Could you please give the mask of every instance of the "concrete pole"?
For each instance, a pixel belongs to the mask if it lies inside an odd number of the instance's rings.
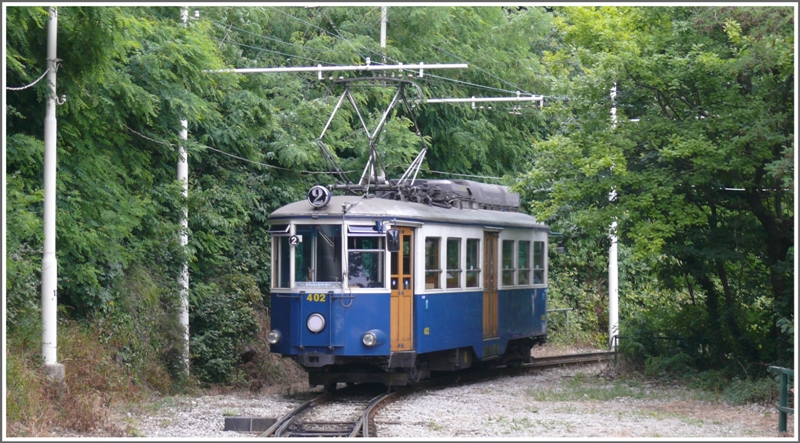
[[[617,243],[617,223],[616,220],[612,222],[609,232],[610,239],[608,276],[609,286],[609,347],[614,349],[618,343],[615,337],[619,335],[618,314],[618,264],[617,260],[618,256]],[[616,109],[615,105],[616,89],[616,83],[611,90],[612,107],[611,111],[612,125],[613,129],[616,125]],[[616,191],[613,187],[609,195],[609,202],[616,202]]]
[[[45,374],[52,379],[60,381],[64,380],[64,365],[57,363],[57,268],[56,245],[56,185],[57,163],[56,77],[57,59],[57,7],[50,7],[50,15],[47,38],[47,53],[49,94],[47,98],[44,134],[45,153],[44,158],[44,206],[43,211],[44,225],[43,230],[44,240],[42,264],[41,306],[42,318],[42,352]]]
[[[188,301],[189,281],[188,262],[184,261],[179,279],[181,303],[180,320],[183,327],[184,342],[183,357],[184,371],[188,376],[189,370],[189,316]],[[182,184],[182,196],[185,202],[188,197],[188,161],[186,152],[184,146],[179,146],[179,159],[177,167],[177,175],[178,179]],[[180,240],[181,246],[186,252],[188,243],[188,203],[183,206],[183,213],[181,219],[181,229]],[[180,136],[182,140],[188,140],[188,124],[187,120],[181,120],[181,131]]]
[[[617,221],[611,223],[610,231],[609,266],[608,270],[609,276],[609,347],[613,349],[618,343],[614,338],[619,335],[618,314],[618,264],[617,260],[618,254],[617,247]],[[611,192],[610,199],[615,199],[615,193]]]
[[[184,261],[179,279],[181,304],[180,317],[181,325],[183,326],[184,344],[182,359],[184,367],[185,374],[189,375],[189,315],[188,302],[189,282],[188,261]],[[177,166],[177,177],[182,185],[182,195],[184,202],[183,213],[181,219],[181,233],[180,238],[181,246],[185,252],[187,251],[188,239],[188,163],[187,154],[183,145],[179,146],[179,158]],[[188,121],[182,118],[180,136],[183,141],[188,139]],[[181,15],[184,27],[187,25],[188,17],[188,7],[181,8]]]
[[[386,34],[387,12],[387,6],[381,6],[381,25],[380,44],[381,48],[386,48]]]

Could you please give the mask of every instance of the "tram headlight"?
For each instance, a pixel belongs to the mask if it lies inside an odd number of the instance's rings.
[[[362,342],[365,346],[370,347],[374,347],[379,346],[385,343],[387,338],[386,334],[382,331],[378,329],[373,329],[366,332],[362,337]]]
[[[369,347],[371,347],[375,345],[377,341],[377,338],[374,333],[370,332],[366,332],[368,333],[365,333],[362,340],[363,344]]]
[[[273,329],[268,333],[267,338],[268,343],[272,345],[276,344],[280,341],[281,337],[281,334],[279,330],[275,329]]]
[[[325,327],[326,323],[325,318],[321,314],[317,313],[312,313],[307,319],[307,328],[313,333],[318,333],[322,331]]]

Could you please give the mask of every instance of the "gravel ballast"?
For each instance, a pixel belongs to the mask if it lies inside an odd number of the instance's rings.
[[[609,371],[608,363],[579,367],[546,369],[519,376],[499,378],[482,382],[414,393],[382,408],[375,417],[377,436],[384,438],[690,438],[784,438],[793,440],[794,428],[790,415],[789,434],[782,435],[777,431],[778,415],[774,408],[757,405],[733,406],[722,403],[699,400],[689,391],[679,387],[651,386],[641,383],[628,384],[619,380],[607,380],[603,375]],[[254,394],[247,392],[195,397],[168,397],[125,418],[130,435],[162,439],[174,437],[195,438],[255,438],[259,434],[223,431],[225,415],[277,418],[321,391],[317,389],[286,396],[286,392]]]

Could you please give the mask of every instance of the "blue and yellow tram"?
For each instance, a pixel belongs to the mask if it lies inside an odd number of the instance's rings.
[[[504,187],[462,180],[418,180],[416,198],[409,199],[396,192],[378,192],[370,196],[333,196],[323,187],[312,188],[307,199],[287,205],[271,213],[272,257],[271,328],[268,338],[272,352],[291,357],[308,370],[310,386],[335,387],[335,383],[378,382],[390,385],[407,385],[429,376],[431,372],[464,369],[478,362],[505,363],[529,360],[532,346],[546,339],[547,256],[549,228],[531,216],[518,212],[519,198]]]

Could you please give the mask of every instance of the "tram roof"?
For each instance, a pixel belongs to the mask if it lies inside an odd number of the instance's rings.
[[[315,208],[306,200],[298,201],[284,206],[271,213],[268,218],[274,221],[290,219],[326,219],[341,220],[346,207],[345,219],[371,219],[390,220],[427,223],[425,222],[500,227],[512,227],[549,230],[549,227],[539,222],[532,216],[522,213],[480,209],[472,209],[446,208],[419,203],[377,198],[364,198],[357,196],[332,196],[329,204],[322,208]]]

